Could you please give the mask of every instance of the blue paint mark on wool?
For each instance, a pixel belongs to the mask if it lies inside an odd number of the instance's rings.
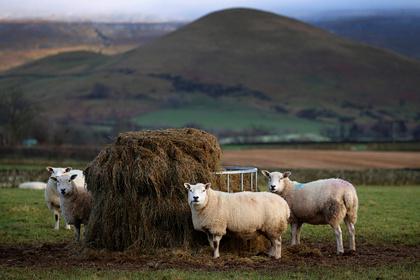
[[[295,189],[300,190],[298,189],[303,189],[304,188],[304,184],[302,183],[297,183],[294,185]]]

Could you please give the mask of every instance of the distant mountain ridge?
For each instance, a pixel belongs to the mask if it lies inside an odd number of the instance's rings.
[[[19,49],[31,47],[39,48],[56,47],[71,44],[101,44],[106,45],[111,43],[118,44],[141,44],[146,42],[151,38],[173,31],[183,24],[174,22],[156,23],[112,23],[78,22],[34,21],[0,21],[0,49]]]
[[[151,41],[156,38],[181,27],[183,23],[174,22],[152,23],[107,23],[85,22],[41,21],[0,21],[0,62],[1,60],[0,70],[7,69],[44,56],[71,51],[84,50],[108,53],[115,53],[128,50]]]
[[[377,47],[389,49],[396,52],[413,58],[420,59],[420,10],[402,11],[383,13],[373,13],[369,15],[364,15],[346,16],[327,19],[308,20],[311,24],[328,30],[336,34],[350,39],[356,41],[365,43]]]

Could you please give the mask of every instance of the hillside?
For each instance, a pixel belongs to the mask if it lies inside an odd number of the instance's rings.
[[[420,11],[409,12],[408,11],[391,14],[381,14],[366,16],[356,16],[324,20],[310,21],[314,25],[328,30],[336,34],[350,39],[356,41],[364,43],[381,48],[385,48],[413,58],[420,59]]]
[[[263,134],[278,134],[283,135],[309,133],[331,137],[342,133],[342,124],[353,126],[387,122],[398,122],[409,128],[416,124],[420,99],[420,63],[387,51],[352,42],[338,37],[330,33],[298,21],[270,13],[247,9],[230,9],[210,14],[171,33],[131,51],[119,55],[105,56],[81,52],[64,54],[43,59],[7,72],[0,77],[0,89],[18,83],[32,99],[49,105],[49,114],[56,120],[61,121],[70,119],[74,122],[113,125],[119,120],[128,118],[139,125],[148,127],[193,125],[215,130],[222,134],[227,131],[257,131]]]
[[[112,54],[132,49],[178,28],[182,24],[173,22],[163,23],[110,23],[78,22],[34,21],[0,21],[0,61],[2,62],[0,66],[0,71],[5,70],[17,66],[35,59],[64,52],[84,50]]]

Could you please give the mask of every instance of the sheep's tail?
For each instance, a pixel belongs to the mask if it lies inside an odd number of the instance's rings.
[[[344,203],[346,207],[347,212],[345,218],[350,222],[355,225],[357,220],[358,204],[358,199],[357,194],[355,189],[352,185],[350,189],[345,192],[343,197]]]

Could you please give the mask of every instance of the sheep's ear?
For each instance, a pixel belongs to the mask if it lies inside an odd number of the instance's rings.
[[[289,171],[287,171],[283,173],[283,178],[288,178],[291,174],[291,172]]]
[[[48,172],[53,173],[53,167],[49,166],[47,166],[46,169]]]
[[[57,182],[58,181],[56,177],[50,177],[53,181]]]
[[[70,180],[68,181],[73,181],[77,176],[77,174],[74,174],[70,176]]]
[[[262,170],[261,172],[264,176],[269,178],[270,176],[270,172],[266,170]]]
[[[72,169],[72,167],[66,167],[65,170],[65,172],[70,172]]]
[[[211,187],[211,183],[206,183],[205,186],[206,191],[207,190]]]
[[[190,190],[191,189],[191,185],[188,183],[184,183],[184,187],[188,190]]]

